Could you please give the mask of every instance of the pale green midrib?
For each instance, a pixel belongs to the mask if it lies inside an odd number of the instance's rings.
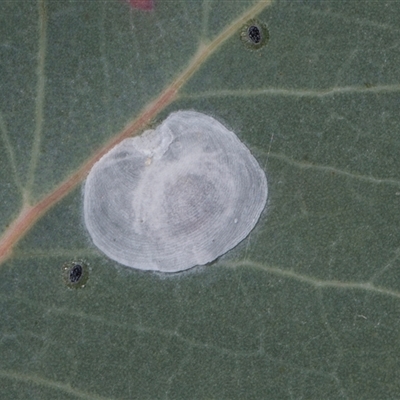
[[[261,263],[254,262],[249,260],[243,260],[241,261],[233,262],[233,261],[224,263],[226,266],[236,268],[246,266],[269,273],[308,284],[316,288],[335,288],[339,290],[358,290],[371,292],[397,298],[400,298],[400,292],[384,288],[376,285],[369,281],[365,282],[345,282],[337,280],[323,280],[309,276],[300,274],[292,270],[287,270],[275,267],[268,266]]]
[[[203,42],[204,42],[208,41],[208,37],[207,33],[208,29],[208,23],[210,8],[210,0],[203,0],[203,10],[202,23],[201,38]]]
[[[31,156],[27,178],[26,185],[26,201],[29,202],[35,179],[35,174],[40,154],[41,143],[42,137],[44,118],[45,92],[45,60],[47,44],[47,19],[46,0],[38,0],[39,32],[38,54],[37,77],[36,97],[35,118],[35,126],[34,137],[31,152]]]
[[[23,197],[24,194],[24,189],[22,185],[18,174],[16,160],[15,156],[9,137],[5,121],[2,113],[0,111],[0,129],[5,147],[7,151],[10,164],[15,185],[16,185],[20,192]]]
[[[103,78],[103,84],[104,89],[102,98],[105,112],[105,124],[109,133],[112,134],[113,128],[111,123],[110,112],[110,103],[112,98],[110,88],[111,88],[110,79],[110,71],[106,48],[106,43],[108,38],[105,32],[105,26],[107,18],[106,5],[108,3],[104,2],[101,8],[101,16],[99,26],[100,37],[99,44],[99,48],[101,56],[101,66]]]
[[[400,187],[400,180],[389,178],[378,178],[366,175],[363,175],[350,172],[333,167],[297,161],[292,159],[289,157],[281,154],[270,152],[269,153],[261,152],[269,158],[271,158],[283,161],[300,169],[305,169],[316,170],[324,172],[332,172],[339,175],[375,184],[387,184],[393,186]]]
[[[300,97],[310,97],[314,98],[331,97],[336,95],[367,94],[376,94],[395,93],[400,92],[400,84],[392,84],[390,85],[378,85],[369,87],[363,86],[351,86],[335,87],[323,89],[301,89],[295,88],[291,89],[283,88],[274,88],[242,89],[224,89],[192,93],[182,93],[179,98],[188,99],[200,99],[218,97],[250,97],[267,95],[272,96]]]

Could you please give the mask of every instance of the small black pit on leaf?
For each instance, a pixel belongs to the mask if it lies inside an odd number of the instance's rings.
[[[62,270],[64,283],[71,288],[83,288],[86,284],[89,274],[89,269],[86,263],[79,261],[71,261],[73,262],[68,262],[64,264]]]
[[[70,282],[73,283],[77,283],[80,279],[81,278],[83,273],[83,269],[81,265],[79,264],[77,264],[71,268],[70,271]]]
[[[253,19],[249,21],[242,27],[240,35],[241,39],[245,46],[251,49],[257,50],[266,45],[269,39],[269,33],[266,25],[257,20]]]
[[[253,25],[248,28],[248,34],[249,38],[252,42],[256,44],[260,43],[261,39],[261,33],[258,27],[254,25]]]

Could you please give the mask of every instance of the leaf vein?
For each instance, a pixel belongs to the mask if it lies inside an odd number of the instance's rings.
[[[336,280],[322,280],[311,276],[300,274],[292,270],[286,270],[281,268],[269,266],[264,264],[247,260],[232,262],[226,262],[227,266],[234,268],[246,266],[269,273],[308,284],[317,288],[334,288],[342,290],[359,290],[373,293],[382,294],[386,296],[394,297],[400,299],[400,292],[384,288],[376,285],[370,282],[348,282]]]
[[[27,197],[31,193],[35,178],[36,167],[39,159],[43,127],[44,119],[45,91],[45,62],[47,42],[47,12],[45,0],[39,0],[38,3],[39,27],[38,25],[39,34],[37,75],[36,99],[35,118],[36,122],[33,142],[32,146],[30,164],[27,179],[26,187]]]
[[[400,180],[395,179],[391,178],[378,178],[370,176],[354,173],[339,169],[334,167],[321,165],[302,162],[294,160],[287,156],[280,154],[270,152],[267,157],[274,159],[281,160],[289,164],[297,167],[301,169],[309,169],[322,171],[327,172],[333,172],[338,175],[345,176],[353,179],[357,179],[361,181],[369,182],[375,184],[386,184],[398,187],[400,187]]]
[[[8,154],[10,164],[12,171],[14,182],[20,191],[23,198],[25,191],[19,177],[16,164],[15,154],[12,146],[10,141],[6,125],[3,117],[3,113],[0,111],[0,129],[3,141]]]
[[[100,396],[82,391],[74,388],[69,384],[54,381],[49,379],[43,378],[35,374],[23,374],[19,372],[13,371],[0,370],[0,376],[14,381],[21,382],[28,384],[34,384],[38,386],[42,386],[73,395],[80,399],[93,400],[111,400],[111,398]]]
[[[363,86],[351,86],[335,87],[323,89],[300,89],[272,88],[246,89],[229,89],[213,90],[195,93],[182,93],[180,97],[186,99],[200,99],[218,97],[240,97],[242,98],[258,96],[276,96],[297,97],[301,98],[306,97],[316,98],[329,97],[337,95],[354,94],[361,94],[368,93],[376,94],[395,93],[400,92],[400,84],[389,84],[387,85]]]

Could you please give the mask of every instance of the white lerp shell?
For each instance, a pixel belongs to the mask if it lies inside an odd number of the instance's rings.
[[[234,134],[212,117],[194,111],[179,111],[172,113],[157,129],[144,132],[142,136],[125,139],[105,155],[94,165],[87,178],[84,189],[84,217],[86,226],[95,245],[110,258],[124,265],[138,269],[174,272],[183,270],[210,262],[234,247],[248,235],[255,225],[265,205],[267,197],[267,183],[265,174],[247,148]]]

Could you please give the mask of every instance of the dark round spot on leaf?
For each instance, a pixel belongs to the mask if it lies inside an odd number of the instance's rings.
[[[253,25],[248,28],[248,33],[249,39],[255,43],[256,44],[260,43],[261,39],[261,34],[260,29],[256,26]]]
[[[266,24],[254,19],[249,21],[242,27],[240,36],[242,41],[245,45],[247,47],[254,50],[257,50],[266,45],[269,39],[269,34]]]
[[[71,261],[73,262],[68,262],[63,265],[62,271],[63,275],[63,279],[66,285],[71,288],[81,288],[85,286],[88,279],[89,273],[89,269],[86,263],[81,261],[75,262],[77,261]]]
[[[71,268],[70,271],[70,282],[73,283],[77,283],[80,279],[81,278],[83,273],[83,269],[81,265],[77,264]]]

